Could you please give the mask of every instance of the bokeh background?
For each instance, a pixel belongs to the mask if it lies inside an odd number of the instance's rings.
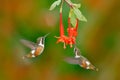
[[[68,47],[67,45],[67,49],[63,49],[63,44],[56,44],[57,39],[53,37],[55,36],[59,36],[59,7],[52,11],[48,10],[50,6],[55,0],[0,0],[0,80],[120,80],[120,25],[120,0],[72,0],[73,2],[80,3],[83,5],[80,9],[84,15],[85,15],[88,20],[88,22],[79,22],[79,31],[78,29],[79,34],[77,40],[77,45],[81,50],[82,54],[90,60],[95,66],[99,68],[98,72],[90,70],[86,70],[82,68],[77,65],[72,65],[67,63],[63,61],[63,57],[68,56],[74,56],[73,52],[73,48]],[[30,49],[22,45],[19,41],[21,39],[26,39],[31,41],[36,42],[36,40],[39,36],[43,36],[49,32],[51,33],[46,39],[45,45],[45,49],[42,55],[34,59],[26,60],[22,60],[22,56],[28,53],[29,53]],[[64,26],[67,28],[67,21],[68,13],[69,9],[65,3],[63,11]]]

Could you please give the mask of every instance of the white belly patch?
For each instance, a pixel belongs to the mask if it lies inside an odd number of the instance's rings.
[[[31,54],[34,54],[35,52],[35,50],[33,50],[32,49]]]

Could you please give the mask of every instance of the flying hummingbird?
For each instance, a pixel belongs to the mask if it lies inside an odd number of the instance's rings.
[[[38,56],[41,55],[42,51],[43,52],[45,45],[44,47],[45,43],[45,39],[48,35],[50,33],[47,34],[44,36],[38,38],[36,43],[26,40],[22,39],[23,40],[20,40],[22,44],[23,44],[27,47],[31,49],[30,53],[24,56],[23,55],[23,59],[28,58],[33,58]]]
[[[86,69],[90,69],[93,70],[98,71],[98,68],[97,68],[93,65],[91,63],[88,59],[81,55],[81,53],[79,49],[78,49],[75,45],[74,50],[75,57],[69,57],[65,58],[65,61],[71,64],[77,64]]]

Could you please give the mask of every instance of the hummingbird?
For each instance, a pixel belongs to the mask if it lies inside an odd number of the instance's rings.
[[[22,57],[23,59],[28,58],[34,58],[40,55],[42,55],[40,54],[44,51],[45,43],[45,39],[48,35],[49,33],[44,36],[37,38],[37,39],[36,43],[23,39],[20,40],[21,43],[27,47],[31,49],[30,53]]]
[[[86,57],[82,56],[80,51],[75,45],[74,50],[74,52],[75,56],[73,57],[69,57],[65,58],[65,61],[71,64],[76,64],[81,66],[82,68],[89,69],[93,70],[98,71],[98,67],[97,69]]]

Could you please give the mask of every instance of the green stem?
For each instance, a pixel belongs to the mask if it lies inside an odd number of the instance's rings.
[[[60,8],[60,13],[62,13],[62,8],[64,0],[62,0],[62,2]]]
[[[76,19],[76,24],[75,28],[76,32],[78,28],[78,24],[79,20],[77,19]]]

